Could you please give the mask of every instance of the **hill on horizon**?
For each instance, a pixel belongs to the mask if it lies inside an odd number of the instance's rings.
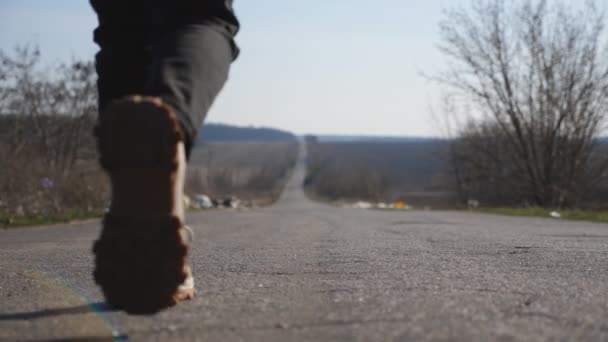
[[[443,140],[442,138],[436,137],[407,136],[397,136],[353,135],[309,135],[317,138],[318,141],[322,143],[348,143],[365,142],[388,143],[405,143],[428,142]]]
[[[204,125],[204,126],[199,134],[199,143],[212,142],[294,142],[298,139],[295,135],[289,132],[277,129],[264,127],[245,127],[214,123],[210,123]]]
[[[355,135],[325,134],[296,135],[288,131],[269,127],[239,126],[217,123],[205,124],[199,135],[199,142],[203,143],[206,142],[293,142],[299,140],[303,140],[307,136],[314,137],[321,143],[356,143],[361,142],[384,143],[420,143],[444,140],[444,139],[436,137],[406,136]]]

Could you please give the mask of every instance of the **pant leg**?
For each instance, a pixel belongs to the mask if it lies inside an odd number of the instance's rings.
[[[143,46],[134,45],[127,47],[115,47],[107,46],[99,51],[96,55],[96,68],[98,77],[97,81],[98,95],[98,103],[99,113],[102,114],[106,106],[114,100],[122,98],[129,95],[144,93],[149,72],[149,58],[148,54]]]
[[[158,0],[153,1],[91,0],[93,7],[97,11],[100,25],[95,32],[95,40],[101,48],[96,60],[97,64],[100,114],[110,101],[124,96],[136,94],[160,97],[172,106],[177,115],[186,139],[187,154],[196,142],[199,129],[214,100],[226,81],[230,64],[236,57],[239,51],[232,39],[238,30],[238,23],[232,11],[231,1],[219,0],[182,0],[175,3]]]
[[[116,99],[135,94],[142,94],[145,88],[150,61],[150,57],[147,46],[145,18],[144,12],[138,9],[144,5],[141,1],[126,1],[122,4],[113,0],[90,0],[98,16],[99,26],[94,32],[94,41],[101,47],[95,59],[98,78],[97,82],[99,111],[100,115],[108,104]]]
[[[197,140],[199,130],[212,104],[228,78],[229,68],[234,57],[231,43],[222,32],[218,31],[213,25],[203,24],[188,24],[166,34],[152,46],[152,61],[144,92],[144,95],[159,96],[175,110],[186,138],[187,152],[193,147]]]

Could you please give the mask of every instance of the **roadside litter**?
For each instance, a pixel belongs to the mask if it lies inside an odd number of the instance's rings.
[[[195,209],[239,209],[244,207],[243,202],[239,199],[235,197],[231,197],[223,199],[214,199],[207,195],[203,194],[196,194],[190,198],[186,196],[185,201],[185,205],[190,208]]]
[[[194,208],[199,209],[208,209],[213,208],[215,207],[213,202],[209,196],[205,195],[194,195],[191,202],[191,206]]]
[[[349,208],[368,210],[372,209],[389,210],[395,210],[406,211],[414,209],[409,205],[403,201],[399,201],[389,204],[383,202],[375,203],[368,202],[361,201],[351,204],[346,204],[342,207]]]
[[[373,205],[371,203],[367,202],[359,201],[353,205],[353,208],[362,209],[369,209],[373,208]]]
[[[550,213],[550,216],[553,218],[559,219],[561,218],[561,214],[559,212],[555,211],[554,211]]]

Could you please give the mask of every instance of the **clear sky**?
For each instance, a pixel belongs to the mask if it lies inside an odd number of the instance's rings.
[[[442,59],[436,48],[442,6],[467,2],[461,0],[235,0],[235,7],[242,24],[242,30],[237,40],[243,52],[232,68],[230,80],[211,111],[207,120],[232,124],[276,127],[297,133],[336,134],[402,135],[430,136],[439,134],[430,117],[429,108],[436,97],[437,89],[420,75],[420,71],[431,72],[440,68]],[[87,1],[66,0],[0,0],[0,49],[9,50],[18,44],[29,43],[40,45],[45,63],[69,61],[71,57],[91,59],[97,49],[90,39],[97,20]]]

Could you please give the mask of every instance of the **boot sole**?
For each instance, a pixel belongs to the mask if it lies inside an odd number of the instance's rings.
[[[188,247],[181,237],[180,230],[183,224],[179,218],[167,215],[156,218],[129,216],[117,216],[110,212],[104,217],[101,237],[94,243],[95,264],[94,279],[101,288],[108,303],[112,306],[132,314],[154,314],[161,310],[175,305],[177,301],[192,298],[193,294],[180,295],[179,287],[186,278],[185,267]],[[173,186],[177,171],[178,143],[183,140],[177,119],[170,108],[157,99],[136,96],[123,99],[109,105],[96,129],[101,165],[108,173],[112,179],[121,179],[121,171],[126,169],[139,170],[143,173],[152,168],[163,171],[161,173]],[[127,193],[131,191],[128,181],[113,182],[114,189],[120,186],[120,193]],[[150,191],[148,196],[154,196],[154,191]],[[150,184],[149,188],[154,189],[155,184]]]

